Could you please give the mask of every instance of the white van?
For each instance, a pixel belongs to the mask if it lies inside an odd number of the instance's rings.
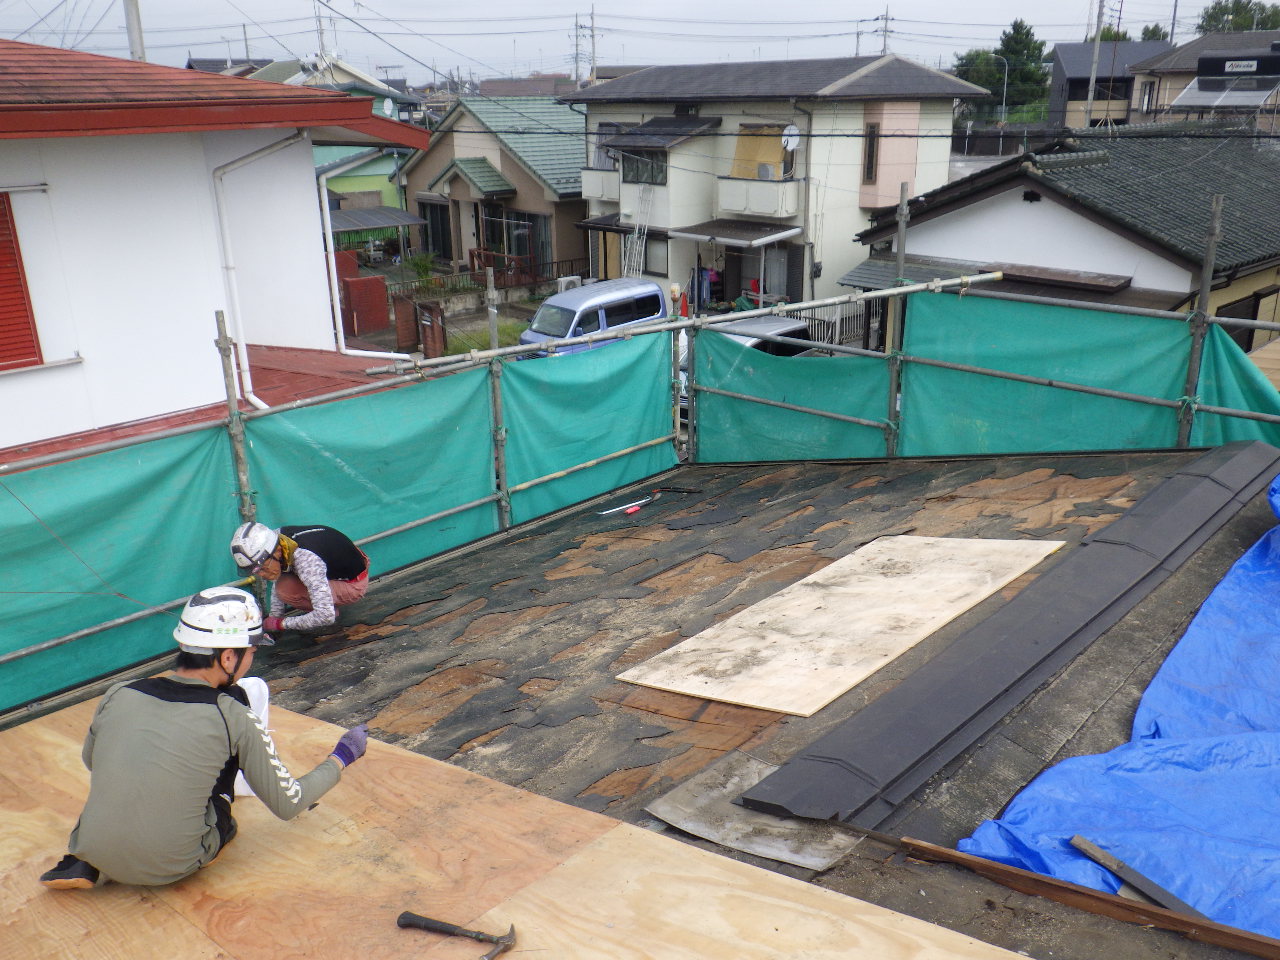
[[[580,336],[622,326],[665,318],[668,314],[668,305],[661,287],[654,281],[635,278],[624,278],[597,282],[557,293],[544,301],[531,320],[529,328],[520,335],[520,344],[529,344]],[[558,348],[556,352],[571,353],[603,346],[617,341],[602,340]]]

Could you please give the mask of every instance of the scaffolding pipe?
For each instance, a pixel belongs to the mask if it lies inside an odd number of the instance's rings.
[[[376,533],[353,541],[358,547],[370,543],[461,513],[500,499],[499,495],[494,493],[467,503],[455,506],[387,530]]]
[[[686,419],[686,443],[689,462],[697,463],[698,434],[696,409],[697,405],[697,388],[695,372],[696,342],[699,327],[691,327],[686,336],[687,344],[685,393],[688,406],[688,413]]]
[[[509,493],[516,493],[553,480],[565,477],[577,472],[660,444],[667,443],[672,439],[672,435],[668,434],[598,458],[519,484],[509,488]]]
[[[72,633],[0,655],[0,665],[40,653],[113,628],[131,623],[184,605],[191,598],[188,596],[155,606],[109,621],[91,626]],[[246,577],[224,585],[229,586],[242,587],[251,584],[254,578]]]
[[[64,461],[94,455],[144,443],[188,434],[219,427],[226,426],[228,421],[224,418],[149,433],[143,436],[124,438],[83,447],[65,450],[23,460],[0,464],[0,474],[11,473]]]
[[[1215,194],[1212,199],[1210,222],[1206,243],[1206,253],[1201,269],[1200,282],[1195,311],[1190,320],[1192,341],[1189,353],[1187,374],[1184,384],[1183,396],[1187,401],[1179,412],[1178,447],[1183,448],[1188,447],[1195,420],[1195,398],[1199,383],[1204,340],[1207,327],[1204,318],[1208,315],[1210,293],[1216,258],[1216,251],[1221,232],[1223,194]]]
[[[506,431],[503,413],[501,378],[504,362],[496,358],[489,362],[489,379],[493,417],[492,439],[494,455],[494,465],[497,488],[497,500],[500,530],[507,530],[511,525],[511,513],[509,492],[507,488],[506,449]]]
[[[1086,301],[1074,301],[988,290],[973,290],[969,295],[974,297],[1003,300],[1049,306],[1076,308],[1111,313],[1167,319],[1186,323],[1192,314],[1186,312],[1178,312]],[[1205,315],[1205,323],[1226,326],[1235,326],[1253,329],[1280,331],[1280,323],[1247,319],[1223,318]]]
[[[227,431],[229,435],[236,478],[240,517],[243,522],[256,520],[256,510],[251,490],[245,443],[245,430],[237,399],[235,373],[232,358],[232,341],[228,338],[224,312],[217,309],[215,316],[218,337],[216,344],[221,358],[228,411]]]
[[[881,430],[887,434],[892,431],[891,425],[882,421],[876,421],[797,405],[743,394],[712,387],[698,386],[697,391],[792,411],[804,413]]]

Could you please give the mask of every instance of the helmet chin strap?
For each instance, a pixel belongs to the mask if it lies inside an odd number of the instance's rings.
[[[218,665],[226,675],[226,681],[218,684],[218,689],[228,687],[236,682],[235,675],[239,670],[244,659],[247,648],[241,648],[236,650],[236,661],[233,670],[228,672],[222,662],[220,653],[218,659]]]

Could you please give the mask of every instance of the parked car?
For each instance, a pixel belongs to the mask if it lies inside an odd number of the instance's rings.
[[[808,322],[803,318],[769,314],[715,325],[705,328],[723,334],[751,349],[755,349],[773,356],[790,357],[801,355],[814,355],[818,352],[811,343]],[[680,405],[683,417],[687,412],[688,400],[686,387],[687,349],[687,339],[683,330],[680,335],[680,376],[681,386]],[[804,344],[786,344],[764,339],[763,336],[786,337],[804,341]]]
[[[664,318],[668,313],[668,305],[661,287],[654,281],[635,278],[625,278],[588,284],[555,294],[544,301],[531,320],[529,328],[520,335],[520,343],[530,345],[545,341],[569,338]],[[590,343],[557,348],[557,352],[572,353],[607,345],[617,341],[604,339]]]

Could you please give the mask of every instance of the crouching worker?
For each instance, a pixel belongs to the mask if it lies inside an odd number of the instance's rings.
[[[242,571],[274,583],[268,616],[264,621],[264,630],[273,634],[281,630],[314,631],[336,623],[338,607],[353,603],[364,597],[368,583],[369,558],[346,536],[333,528],[320,525],[284,526],[276,530],[260,523],[250,522],[240,526],[232,537],[230,548],[233,558]],[[288,606],[304,612],[296,615],[282,616]]]
[[[241,770],[257,796],[278,818],[290,820],[339,782],[343,768],[364,754],[368,732],[365,724],[346,731],[325,761],[296,780],[281,762],[269,733],[248,705],[249,697],[239,683],[252,665],[256,646],[273,642],[262,633],[260,608],[251,594],[230,586],[203,590],[187,602],[173,635],[180,645],[173,675],[117,684],[108,690],[97,707],[81,755],[91,774],[89,797],[69,842],[69,854],[39,880],[52,889],[89,888],[108,880],[126,884],[161,885],[179,881],[212,862],[234,837],[238,826],[232,816],[233,782]]]

